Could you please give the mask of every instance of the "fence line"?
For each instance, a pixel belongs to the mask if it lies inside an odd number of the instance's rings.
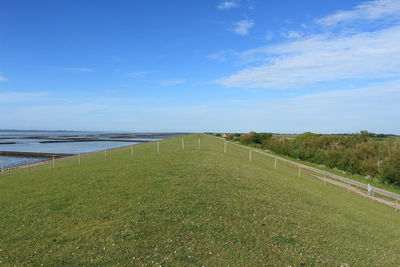
[[[156,153],[160,155],[160,140],[150,141],[145,143],[141,143],[133,145],[129,145],[118,147],[89,152],[87,153],[70,155],[63,157],[55,157],[56,154],[49,154],[49,159],[44,160],[30,163],[28,164],[24,164],[13,166],[5,167],[0,165],[0,176],[11,175],[27,168],[28,172],[35,169],[34,167],[44,166],[48,165],[52,169],[57,168],[57,162],[63,162],[69,159],[77,158],[77,165],[81,166],[81,156],[99,155],[103,154],[103,160],[107,161],[109,157],[108,152],[112,151],[126,148],[130,148],[130,156],[133,161],[134,157],[134,147],[138,146],[142,146],[149,143],[156,143]],[[175,139],[179,140],[179,136],[174,138],[167,138],[161,140]],[[200,149],[200,136],[198,139],[198,149]],[[182,137],[182,144],[184,149],[184,142]],[[196,146],[196,141],[194,141],[194,146]]]
[[[291,164],[298,167],[300,172],[298,174],[300,178],[301,173],[301,169],[309,170],[324,176],[324,180],[327,177],[335,179],[356,187],[363,189],[368,189],[368,185],[364,183],[347,178],[339,175],[333,174],[327,171],[325,171],[303,164],[277,156],[262,150],[253,148],[243,145],[232,142],[228,142],[231,144],[244,149],[249,150],[247,149],[253,150],[253,152],[261,154],[269,157],[275,159],[274,165],[274,169],[278,168],[277,167],[277,160]],[[388,191],[380,188],[374,187],[374,192],[386,197],[399,201],[400,199],[400,194]],[[220,139],[224,140],[227,142],[224,138],[214,137]]]
[[[235,146],[238,148],[244,149],[243,151],[249,150],[248,159],[251,162],[253,157],[252,153],[257,153],[268,157],[274,159],[274,163],[273,168],[277,170],[278,160],[294,166],[298,167],[298,177],[302,176],[302,170],[308,170],[321,175],[325,184],[328,177],[356,187],[366,190],[368,189],[368,185],[364,183],[357,181],[338,175],[303,164],[278,156],[272,154],[262,150],[246,146],[232,142],[229,142],[223,138],[213,136],[205,135],[205,137],[216,138],[213,140],[223,140],[223,153],[227,153],[229,149],[227,148],[228,144]],[[20,170],[27,168],[28,172],[32,170],[37,166],[51,164],[49,168],[56,168],[56,161],[63,161],[68,159],[77,158],[79,167],[81,164],[81,154],[76,154],[78,155],[69,156],[62,158],[54,158],[44,161],[33,163],[16,166],[1,168],[0,173],[2,176]],[[400,194],[388,191],[380,188],[374,187],[374,192],[388,198],[396,200],[396,202],[400,200]],[[97,154],[103,152],[104,154],[104,160],[107,160],[107,151],[117,150],[130,147],[130,155],[133,160],[134,158],[133,149],[134,145],[127,146],[86,153],[83,155]],[[177,150],[185,150],[184,138],[181,138],[181,145],[178,138],[176,138],[177,142]],[[150,143],[156,143],[156,153],[160,154],[160,141],[154,141]],[[201,149],[201,139],[199,136],[197,147]],[[211,146],[211,149],[218,150],[218,146]],[[194,147],[196,147],[196,142],[194,142]],[[207,149],[207,144],[204,145]]]

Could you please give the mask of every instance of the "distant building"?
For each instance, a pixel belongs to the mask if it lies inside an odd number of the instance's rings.
[[[225,132],[223,135],[222,133],[222,137],[224,137],[224,138],[228,136]]]

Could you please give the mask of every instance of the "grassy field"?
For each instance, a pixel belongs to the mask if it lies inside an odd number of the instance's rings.
[[[333,169],[323,165],[320,165],[313,163],[290,157],[282,154],[279,154],[269,150],[264,150],[264,151],[276,156],[286,159],[321,170],[326,171],[330,173],[338,175],[357,181],[367,184],[369,183],[370,184],[374,187],[380,188],[389,191],[399,194],[400,194],[400,187],[395,185],[389,184],[385,184],[381,182],[376,178],[358,175],[336,169]],[[253,148],[260,149],[255,147],[256,146],[252,146]],[[239,144],[241,143],[237,142],[235,143]]]
[[[160,155],[155,142],[136,146],[132,158],[130,147],[107,152],[107,161],[103,152],[82,157],[80,167],[76,158],[58,162],[53,170],[50,164],[36,167],[29,172],[24,170],[0,178],[0,265],[115,265],[246,266],[262,265],[295,266],[329,265],[336,266],[346,263],[352,266],[400,266],[400,213],[386,206],[381,205],[332,185],[328,185],[304,173],[300,179],[297,175],[297,169],[280,162],[277,170],[273,170],[273,160],[254,153],[250,162],[248,152],[229,144],[225,154],[223,141],[210,136],[193,134],[184,137],[185,150],[182,150],[181,138],[160,141]],[[199,135],[201,139],[201,149],[197,148]]]

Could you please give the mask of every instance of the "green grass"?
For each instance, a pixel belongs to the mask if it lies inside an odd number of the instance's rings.
[[[396,193],[400,194],[400,187],[395,185],[387,184],[380,182],[378,178],[362,176],[362,175],[353,174],[343,171],[337,169],[333,169],[323,165],[320,165],[313,163],[290,157],[282,154],[279,154],[269,150],[266,150],[268,153],[299,163],[321,170],[348,178],[357,181],[364,183],[368,183],[375,187],[387,190]],[[257,148],[258,149],[262,150],[263,149]]]
[[[297,170],[287,164],[280,163],[277,170],[273,170],[273,161],[267,157],[253,153],[250,163],[247,152],[228,143],[227,154],[223,154],[223,141],[201,134],[201,150],[197,148],[198,134],[184,136],[186,150],[182,151],[180,138],[160,141],[160,154],[156,154],[156,144],[152,143],[136,146],[133,161],[129,148],[110,151],[106,162],[102,153],[83,156],[80,167],[75,158],[56,163],[55,170],[49,165],[38,166],[29,173],[25,170],[0,178],[0,265],[20,266],[25,265],[128,265],[233,266],[275,265],[281,266],[318,265],[338,265],[345,263],[355,266],[398,266],[400,259],[398,252],[400,245],[400,213],[332,185],[325,185],[320,181],[305,174],[301,178],[297,178]]]

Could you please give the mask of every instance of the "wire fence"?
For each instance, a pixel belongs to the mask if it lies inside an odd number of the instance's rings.
[[[396,209],[396,211],[400,209],[400,194],[395,193],[390,191],[375,187],[372,190],[370,195],[368,191],[368,184],[364,183],[342,176],[297,162],[281,157],[272,154],[262,150],[232,142],[227,141],[223,138],[210,136],[224,144],[224,150],[223,152],[228,154],[233,153],[237,155],[241,155],[244,159],[246,158],[250,161],[257,162],[264,165],[269,168],[281,171],[288,171],[300,178],[303,177],[311,177],[315,179],[320,179],[325,184],[333,184],[344,188],[349,192],[355,192],[370,198],[371,200],[385,204]],[[242,152],[238,153],[239,149]]]
[[[102,161],[107,162],[107,161],[129,159],[135,162],[151,162],[154,160],[158,159],[158,155],[163,155],[180,151],[195,150],[199,150],[202,145],[201,139],[205,136],[198,134],[154,141],[127,146],[86,153],[63,157],[57,157],[57,153],[52,157],[50,153],[50,158],[37,162],[8,167],[0,166],[0,176],[14,175],[20,173],[28,173],[40,170],[61,168],[95,164]]]
[[[374,193],[371,197],[366,193],[368,188],[367,184],[309,166],[281,157],[274,155],[262,150],[227,141],[225,139],[203,134],[193,134],[185,136],[123,147],[70,156],[62,158],[53,157],[50,159],[40,162],[5,168],[1,168],[0,175],[4,176],[16,174],[28,174],[35,171],[59,168],[67,168],[83,166],[89,166],[103,162],[118,160],[130,160],[131,164],[138,164],[151,167],[151,165],[160,160],[160,155],[167,155],[171,153],[176,153],[180,151],[190,151],[197,150],[212,151],[238,157],[244,160],[256,163],[262,166],[299,177],[307,177],[315,179],[319,179],[326,184],[332,184],[343,187],[350,191],[361,193],[375,201],[388,205],[398,210],[400,209],[400,195],[380,188],[373,188]]]

